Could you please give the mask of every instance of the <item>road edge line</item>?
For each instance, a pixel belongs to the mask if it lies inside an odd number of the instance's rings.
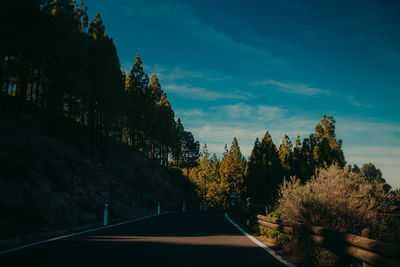
[[[75,236],[86,233],[105,229],[125,224],[133,222],[138,221],[157,216],[160,216],[157,214],[153,215],[151,215],[134,219],[114,224],[106,226],[99,227],[75,233],[73,233],[57,237],[52,238],[45,240],[31,243],[13,248],[1,251],[0,250],[0,255],[2,255],[20,250],[26,248],[34,246],[39,245],[53,241],[59,240],[65,238]],[[167,213],[163,213],[159,215],[162,215]]]
[[[278,255],[271,249],[263,243],[256,239],[256,238],[249,234],[237,224],[228,216],[227,212],[225,212],[225,216],[229,222],[233,225],[239,230],[247,237],[252,241],[271,255],[279,261],[287,266],[291,267],[295,267],[297,266],[293,264],[288,262]]]

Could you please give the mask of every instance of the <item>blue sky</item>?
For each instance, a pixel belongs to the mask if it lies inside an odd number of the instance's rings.
[[[136,54],[140,54],[146,71],[149,75],[156,74],[175,111],[176,117],[181,117],[186,129],[192,131],[199,141],[207,144],[210,152],[221,153],[225,143],[230,144],[234,136],[238,138],[243,154],[249,156],[256,137],[262,137],[267,129],[278,146],[284,134],[288,134],[294,143],[296,136],[307,137],[324,114],[333,115],[337,122],[336,127],[337,137],[343,140],[343,147],[348,163],[361,165],[367,162],[372,162],[383,171],[383,175],[394,188],[400,188],[400,74],[400,16],[400,1],[294,1],[290,0],[264,1],[226,1],[112,0],[86,0],[91,20],[98,11],[103,18],[108,34],[114,39],[123,69],[130,70]]]

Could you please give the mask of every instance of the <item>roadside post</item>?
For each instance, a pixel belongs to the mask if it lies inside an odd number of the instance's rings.
[[[108,209],[109,205],[106,203],[105,202],[104,217],[104,223],[103,221],[104,226],[107,226],[108,220]]]
[[[160,212],[160,202],[158,202],[157,213],[159,216]]]
[[[247,197],[246,200],[246,210],[248,214],[249,215],[250,213],[251,202],[250,201],[250,197]],[[249,216],[248,217],[247,215],[246,225],[249,226],[250,226],[250,220]]]
[[[185,212],[186,211],[185,202],[183,199],[183,204],[182,211]]]
[[[237,196],[235,192],[232,192],[230,196],[231,204],[232,207],[236,206],[235,205],[236,200]]]

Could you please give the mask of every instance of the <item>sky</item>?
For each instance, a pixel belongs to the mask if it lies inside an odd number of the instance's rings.
[[[130,72],[136,55],[140,54],[146,74],[156,74],[175,112],[176,118],[181,118],[186,130],[191,131],[202,144],[207,143],[209,152],[221,155],[225,144],[231,145],[233,137],[237,137],[243,154],[249,157],[256,137],[262,138],[268,129],[277,147],[281,142],[283,135],[288,134],[293,144],[298,135],[303,139],[312,133],[324,114],[333,115],[336,121],[337,138],[343,140],[343,148],[348,164],[356,164],[361,167],[363,163],[371,162],[381,169],[383,176],[393,188],[400,188],[400,15],[400,1],[305,1],[283,0],[258,1],[212,0],[193,1],[187,0],[85,0],[91,21],[97,12],[102,16],[108,35],[113,38],[116,45],[122,69]]]

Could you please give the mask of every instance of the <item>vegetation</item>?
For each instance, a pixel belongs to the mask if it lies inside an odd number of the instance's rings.
[[[214,153],[211,158],[206,145],[204,145],[203,150],[198,161],[198,166],[192,169],[189,174],[189,178],[197,185],[197,192],[201,200],[203,205],[213,207],[227,207],[229,204],[229,199],[232,194],[241,199],[245,191],[244,186],[244,177],[247,163],[241,153],[237,139],[235,137],[229,150],[225,147],[225,151],[222,160],[217,159],[216,155]]]
[[[283,177],[283,170],[277,149],[273,142],[268,130],[261,142],[256,141],[251,155],[249,159],[249,165],[246,177],[246,186],[249,194],[252,198],[253,202],[266,204],[267,202],[271,203],[276,193],[276,189],[282,181]],[[261,187],[265,190],[260,190]]]
[[[7,111],[14,110],[12,97],[39,107],[47,114],[48,136],[57,136],[59,132],[68,132],[69,126],[60,118],[65,117],[77,122],[88,129],[91,135],[84,143],[81,150],[90,152],[99,151],[105,165],[108,148],[108,143],[110,138],[129,144],[133,148],[150,158],[159,160],[162,165],[168,165],[170,157],[175,166],[192,167],[199,154],[199,145],[190,132],[185,131],[180,120],[175,121],[173,110],[165,93],[161,88],[158,78],[154,75],[149,79],[143,68],[141,58],[137,55],[131,71],[127,73],[122,72],[113,39],[108,36],[99,13],[90,23],[84,1],[57,0],[6,0],[2,2],[0,18],[1,29],[0,50],[0,98],[4,99],[2,108]]]
[[[230,201],[230,197],[233,193],[239,202],[243,202],[246,197],[250,196],[253,207],[260,211],[264,210],[267,205],[276,205],[280,187],[285,179],[296,176],[296,186],[302,186],[313,180],[312,176],[324,173],[322,169],[332,166],[342,171],[346,170],[349,175],[355,175],[370,188],[374,190],[374,194],[382,199],[386,199],[391,187],[385,181],[380,170],[371,163],[364,164],[361,169],[356,165],[346,167],[346,163],[342,149],[342,141],[336,139],[335,128],[335,121],[332,116],[325,115],[315,128],[315,132],[311,134],[301,142],[298,136],[294,148],[289,137],[285,134],[278,149],[267,130],[261,142],[257,138],[251,154],[247,162],[243,157],[235,137],[228,152],[227,145],[220,161],[214,153],[211,157],[205,145],[195,168],[190,171],[190,178],[197,186],[197,191],[204,205],[212,206],[227,207]],[[396,193],[391,191],[390,195],[395,198]],[[332,188],[332,190],[343,190],[340,188]],[[289,185],[286,181],[285,186]]]
[[[345,232],[361,235],[362,229],[370,228],[371,237],[377,239],[384,239],[388,236],[382,236],[382,233],[395,233],[398,229],[386,216],[380,216],[379,212],[392,213],[396,207],[394,201],[387,198],[389,195],[385,193],[382,184],[377,184],[359,173],[351,172],[349,167],[341,168],[337,163],[325,168],[319,168],[316,174],[303,185],[300,179],[293,177],[289,180],[285,180],[281,186],[278,201],[278,210],[289,224],[302,224],[320,226],[334,231]],[[287,239],[287,243],[280,243],[291,253],[305,252],[305,257],[309,259],[317,266],[332,266],[338,263],[338,258],[333,254],[313,244],[308,234],[296,233],[295,239]]]
[[[342,167],[346,164],[341,146],[341,140],[336,140],[335,129],[335,121],[332,116],[326,116],[316,125],[315,132],[301,142],[298,136],[294,148],[289,138],[286,134],[278,150],[273,143],[271,137],[267,131],[261,142],[257,139],[250,157],[248,171],[245,180],[248,194],[252,197],[253,202],[261,204],[273,204],[278,192],[279,185],[283,182],[284,177],[289,177],[294,175],[299,178],[303,183],[310,179],[314,173],[316,168],[328,165],[337,164]],[[264,188],[263,192],[258,188]]]
[[[348,231],[359,235],[363,229],[381,223],[377,211],[386,208],[376,195],[378,189],[371,183],[368,182],[359,174],[352,173],[348,168],[341,169],[338,165],[332,165],[326,169],[320,168],[315,176],[304,184],[301,184],[300,180],[294,177],[289,180],[285,180],[281,187],[278,208],[280,212],[284,214],[286,219],[292,223],[314,225],[322,226],[328,229],[339,231]]]

